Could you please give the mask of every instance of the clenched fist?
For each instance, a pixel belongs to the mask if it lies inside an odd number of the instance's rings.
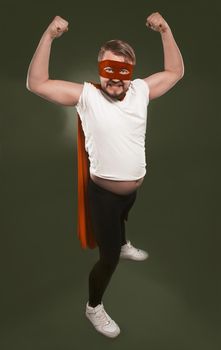
[[[48,32],[52,39],[60,37],[64,32],[68,31],[68,22],[59,16],[56,16],[50,24],[47,29],[46,32]]]
[[[149,17],[148,15],[146,22],[146,26],[154,30],[155,31],[161,32],[165,32],[169,27],[169,26],[162,16],[157,12],[154,13],[152,13]]]

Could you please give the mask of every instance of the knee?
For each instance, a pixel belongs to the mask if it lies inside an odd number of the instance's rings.
[[[100,259],[101,262],[104,267],[107,271],[110,271],[115,270],[115,269],[119,262],[119,255],[107,255],[104,257],[103,255]]]

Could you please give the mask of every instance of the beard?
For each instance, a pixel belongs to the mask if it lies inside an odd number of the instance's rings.
[[[113,98],[121,99],[124,95],[125,96],[126,91],[124,83],[122,81],[116,82],[114,82],[110,80],[111,81],[108,81],[102,89],[107,95]]]

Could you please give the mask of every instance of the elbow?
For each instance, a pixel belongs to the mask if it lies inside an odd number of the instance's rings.
[[[180,78],[181,80],[184,76],[184,71],[185,73],[184,68],[184,66],[180,74]]]
[[[30,90],[28,78],[27,76],[26,81],[26,87],[29,91]]]
[[[184,75],[184,70],[180,71],[175,72],[175,80],[178,81],[182,79]]]
[[[182,67],[179,73],[179,79],[182,79],[184,76],[185,71],[184,64],[182,64]]]
[[[48,79],[42,82],[37,81],[33,79],[31,79],[28,77],[27,76],[26,83],[26,88],[30,91],[34,93],[38,93],[39,89],[41,89],[41,86],[48,81],[50,80]]]
[[[31,90],[30,86],[28,82],[26,82],[26,86],[27,90],[31,91]]]
[[[180,68],[175,71],[174,72],[176,76],[177,80],[181,80],[184,76],[185,71],[184,66],[184,64],[183,64],[179,67]]]
[[[26,82],[26,86],[27,90],[31,91],[32,93],[32,87],[29,79],[27,76]]]
[[[36,84],[37,85],[35,80],[32,75],[32,74],[29,73],[29,70],[26,77],[26,86],[27,90],[29,90],[31,92],[35,92],[36,88]]]
[[[38,89],[38,85],[34,84],[28,79],[27,78],[26,85],[27,90],[28,90],[33,93],[36,93]]]
[[[184,66],[181,66],[183,67],[176,70],[168,70],[166,71],[173,75],[173,80],[176,82],[182,79],[184,75]]]

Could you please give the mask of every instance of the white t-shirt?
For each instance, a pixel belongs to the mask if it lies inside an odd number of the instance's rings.
[[[147,107],[149,103],[149,87],[143,79],[134,79],[131,83],[123,100],[117,100],[113,99],[90,83],[84,81],[84,87],[76,107],[82,123],[82,127],[85,137],[85,148],[88,154],[90,163],[89,172],[101,178],[118,181],[135,180],[143,177],[146,173],[145,140],[147,116]]]

